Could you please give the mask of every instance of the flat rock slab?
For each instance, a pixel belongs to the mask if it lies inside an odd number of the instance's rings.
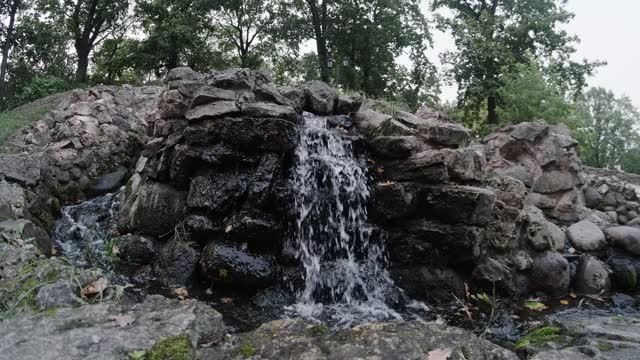
[[[93,359],[98,360],[127,359],[127,354],[135,350],[151,348],[157,341],[170,337],[185,335],[189,337],[195,345],[199,339],[219,339],[223,337],[224,328],[221,315],[206,304],[191,300],[184,301],[172,300],[159,296],[150,296],[142,303],[134,305],[122,305],[111,303],[88,305],[73,309],[60,309],[53,315],[40,315],[16,318],[3,321],[0,327],[0,359],[44,360],[75,359]]]
[[[216,118],[236,114],[240,112],[240,108],[238,106],[235,101],[220,101],[214,103],[203,105],[198,106],[188,111],[185,116],[187,120],[194,121],[203,119],[208,118]]]
[[[232,337],[222,347],[202,350],[199,358],[214,360],[241,358],[243,354],[250,355],[250,359],[301,359],[312,360],[383,359],[387,360],[402,359],[455,359],[514,360],[519,359],[514,353],[459,329],[430,323],[423,324],[413,323],[377,323],[358,326],[352,329],[333,332],[322,326],[300,320],[279,320],[264,325],[253,332]]]

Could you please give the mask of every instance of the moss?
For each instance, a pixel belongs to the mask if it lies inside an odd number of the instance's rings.
[[[235,355],[241,355],[245,357],[249,357],[255,355],[256,351],[255,347],[248,343],[243,344],[243,345],[236,349],[235,353],[237,354]]]
[[[472,353],[469,347],[462,345],[460,349],[460,350],[463,355],[465,359],[472,359]]]
[[[43,315],[47,317],[52,317],[56,316],[58,312],[58,308],[56,307],[48,309],[47,309],[42,312]]]
[[[515,345],[515,349],[520,349],[532,345],[542,344],[543,343],[560,339],[560,334],[561,329],[557,327],[545,326],[534,330],[530,332],[524,337],[519,340]]]
[[[612,344],[605,342],[598,342],[597,345],[598,349],[602,352],[606,352],[610,351],[614,348]]]
[[[164,339],[159,341],[150,349],[144,354],[144,360],[190,360],[192,356],[191,342],[187,336],[177,336]]]
[[[322,325],[315,325],[311,327],[311,332],[315,335],[323,335],[327,333],[328,332],[328,328],[326,326]]]

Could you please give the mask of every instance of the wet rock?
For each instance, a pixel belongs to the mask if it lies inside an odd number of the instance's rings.
[[[113,257],[117,258],[118,264],[116,265],[133,268],[148,264],[152,261],[155,253],[155,247],[152,239],[129,234],[112,239],[110,245],[111,246],[110,250]]]
[[[451,269],[430,268],[424,267],[417,268],[395,269],[391,270],[391,275],[396,285],[403,289],[407,295],[413,299],[420,300],[447,301],[451,299],[451,293],[461,298],[465,293],[465,286],[464,281],[461,276]]]
[[[473,225],[483,226],[488,224],[492,217],[496,196],[494,192],[483,188],[467,186],[454,186],[444,185],[442,186],[428,186],[423,188],[417,200],[419,209],[427,215],[446,223],[461,223]]]
[[[304,84],[303,87],[307,100],[306,101],[306,110],[319,115],[329,115],[333,113],[337,96],[335,90],[327,85],[326,83],[319,81],[311,81]]]
[[[636,289],[640,283],[640,259],[630,255],[620,250],[614,250],[607,260],[607,264],[611,268],[612,272],[611,276],[613,284],[615,288],[624,290],[629,289]]]
[[[380,218],[386,220],[401,219],[407,217],[417,209],[416,198],[418,187],[408,183],[397,183],[387,184],[384,183],[373,186],[372,191],[372,196],[373,202],[369,210],[372,218]]]
[[[179,301],[166,299],[160,296],[149,296],[140,304],[117,304],[108,302],[71,309],[59,309],[54,314],[26,316],[5,320],[0,328],[0,336],[3,340],[0,344],[0,352],[5,359],[32,359],[55,360],[59,359],[80,360],[86,359],[109,360],[116,358],[125,358],[135,350],[149,349],[158,341],[177,336],[185,336],[195,345],[198,341],[207,342],[221,339],[225,332],[221,315],[208,305],[194,300]]]
[[[487,290],[493,290],[494,287],[500,293],[510,296],[520,296],[528,293],[530,285],[530,280],[521,272],[527,269],[532,265],[532,260],[528,255],[520,254],[512,257],[504,256],[506,257],[487,258],[483,259],[474,269],[472,273],[473,279]]]
[[[225,223],[225,238],[234,243],[249,243],[260,248],[270,248],[275,246],[277,241],[281,240],[282,236],[281,230],[279,224],[270,215],[256,211],[242,212],[232,215]]]
[[[37,290],[36,303],[39,309],[43,310],[60,307],[70,307],[79,305],[83,302],[76,294],[78,287],[74,287],[67,281],[63,281],[52,284],[44,285]]]
[[[370,358],[391,359],[430,359],[450,350],[450,359],[489,358],[496,360],[518,360],[514,353],[459,329],[431,323],[422,324],[414,322],[396,322],[367,324],[335,332],[324,330],[319,332],[317,324],[294,319],[272,321],[250,333],[240,334],[228,339],[226,344],[218,348],[205,349],[199,354],[204,358],[213,360],[232,359],[243,345],[250,343],[254,353],[253,357],[263,359],[287,358],[294,359],[328,360],[366,359]]]
[[[159,282],[168,287],[189,287],[192,283],[194,275],[197,269],[198,260],[200,256],[199,252],[188,244],[175,239],[167,243],[160,249],[153,262],[153,272]]]
[[[578,262],[576,273],[574,280],[574,288],[577,294],[595,295],[610,291],[611,286],[611,282],[609,278],[609,273],[610,271],[606,265],[595,257],[589,256],[583,256]]]
[[[631,253],[635,255],[640,255],[640,229],[632,227],[626,226],[616,226],[605,229],[605,233],[608,241],[611,245],[622,248]]]
[[[624,308],[631,308],[635,306],[637,302],[635,298],[632,296],[620,293],[618,293],[611,296],[612,303],[617,307]]]
[[[129,227],[138,231],[143,234],[159,237],[166,236],[172,232],[177,224],[184,216],[184,208],[186,197],[186,192],[176,190],[169,185],[158,183],[148,183],[141,186],[136,198],[131,206],[128,218],[129,222]]]
[[[213,215],[224,215],[228,213],[233,206],[245,193],[247,185],[247,178],[245,174],[237,172],[221,173],[211,172],[210,174],[194,177],[191,183],[188,197],[187,198],[187,206],[192,209],[205,211]]]
[[[100,177],[91,185],[90,190],[93,195],[97,196],[116,191],[125,183],[125,180],[128,173],[127,169],[124,167],[118,167],[115,171],[111,172]]]
[[[336,115],[328,117],[327,118],[327,122],[330,128],[331,127],[339,127],[347,129],[351,128],[353,125],[353,120],[350,116],[344,115]]]
[[[379,136],[370,141],[370,146],[371,150],[375,155],[385,159],[405,159],[420,151],[421,144],[415,136]]]
[[[567,236],[575,248],[582,251],[596,251],[606,247],[607,244],[605,239],[605,235],[600,228],[589,220],[584,220],[570,226],[567,230]]]
[[[233,115],[240,113],[240,109],[235,101],[220,101],[214,103],[203,105],[198,106],[188,111],[185,116],[187,120],[191,121],[195,121],[204,119],[209,118],[216,118]]]
[[[546,252],[534,255],[532,267],[530,271],[530,276],[534,289],[543,292],[552,296],[562,296],[567,294],[570,283],[570,274],[568,261],[560,254],[556,252],[546,251]]]
[[[200,272],[207,278],[213,281],[213,284],[225,285],[238,289],[249,292],[259,289],[265,288],[273,284],[274,280],[274,266],[271,260],[266,257],[257,255],[253,255],[241,250],[237,247],[220,244],[214,242],[208,245],[205,249],[200,262]]]

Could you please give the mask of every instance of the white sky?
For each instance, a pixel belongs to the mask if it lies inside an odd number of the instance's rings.
[[[611,90],[617,95],[626,95],[630,97],[636,107],[640,107],[640,45],[638,41],[640,37],[640,21],[638,17],[640,13],[640,0],[569,0],[567,8],[576,15],[572,22],[564,27],[570,34],[577,35],[582,41],[576,45],[577,51],[575,60],[587,59],[608,61],[608,65],[600,68],[595,76],[589,80],[589,86],[601,86]],[[436,54],[455,46],[449,34],[434,32],[434,51]],[[443,86],[443,92],[441,96],[443,100],[454,100],[456,96],[456,86]],[[423,8],[428,12],[428,0],[424,0]],[[435,54],[430,58],[439,65],[439,60]]]

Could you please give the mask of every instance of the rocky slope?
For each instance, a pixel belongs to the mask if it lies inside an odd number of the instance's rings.
[[[11,319],[0,322],[0,334],[9,339],[0,354],[23,354],[23,358],[37,358],[42,349],[24,338],[35,322],[46,324],[36,337],[58,343],[74,338],[70,347],[47,349],[50,358],[124,357],[134,350],[147,349],[163,338],[188,335],[190,354],[208,358],[345,358],[376,356],[383,358],[427,357],[444,351],[453,359],[511,359],[516,355],[459,330],[431,324],[372,324],[336,333],[319,326],[295,320],[274,322],[250,333],[223,339],[220,315],[203,304],[148,297],[139,304],[119,305],[97,301],[95,294],[82,294],[103,277],[44,257],[61,252],[50,240],[54,219],[60,217],[60,207],[125,186],[108,250],[117,268],[139,286],[159,285],[184,295],[183,290],[231,291],[263,312],[261,304],[281,308],[291,302],[304,277],[300,265],[288,245],[293,219],[293,191],[290,182],[302,111],[327,116],[332,127],[354,143],[354,151],[367,161],[371,193],[368,215],[376,236],[385,239],[389,271],[396,284],[411,298],[438,303],[468,297],[470,290],[520,298],[532,295],[559,297],[572,293],[603,296],[615,291],[637,292],[640,267],[640,187],[627,177],[599,173],[583,167],[568,128],[539,121],[506,126],[479,142],[472,139],[469,130],[426,108],[413,115],[362,98],[342,96],[322,82],[311,82],[298,87],[276,87],[268,76],[256,71],[233,69],[204,76],[187,68],[172,69],[163,88],[99,88],[74,93],[45,118],[15,136],[0,158],[0,302]],[[86,304],[53,314],[15,317],[19,310],[41,310]],[[110,284],[96,293],[110,300],[119,287]],[[125,338],[123,331],[137,331],[141,337]],[[27,278],[34,287],[22,289],[18,284]],[[606,352],[616,350],[619,344],[613,344]],[[199,349],[205,343],[214,350]],[[212,320],[201,326],[200,318]],[[562,352],[543,356],[564,356]]]

